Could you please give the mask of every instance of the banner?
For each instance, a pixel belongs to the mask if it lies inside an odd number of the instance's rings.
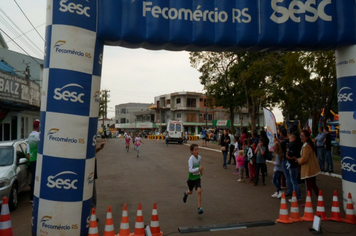
[[[268,147],[270,151],[273,151],[274,143],[274,136],[277,135],[276,122],[276,120],[274,114],[269,110],[265,108],[263,108],[264,113],[264,117],[266,126],[266,133],[269,140],[269,145]]]
[[[180,50],[195,51],[205,50],[210,51],[234,51],[249,50],[258,51],[263,49],[280,50],[328,50],[342,46],[356,44],[355,1],[351,0],[217,0],[107,0],[99,2],[98,37],[105,40],[105,44],[110,45],[122,46],[130,48],[143,48],[155,50],[163,49],[176,51]],[[69,1],[62,1],[62,9],[75,12],[79,15],[92,14],[89,3],[82,0],[81,8],[71,8]]]
[[[213,126],[216,127],[230,127],[230,124],[231,126],[230,120],[213,120]]]

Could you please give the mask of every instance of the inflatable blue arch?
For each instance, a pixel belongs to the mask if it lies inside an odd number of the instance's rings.
[[[146,0],[47,0],[46,37],[44,70],[41,103],[41,139],[38,155],[32,223],[32,235],[41,235],[44,231],[49,235],[88,235],[88,231],[93,187],[93,177],[99,102],[99,95],[104,45],[120,46],[130,48],[144,48],[152,50],[223,51],[305,50],[336,50],[338,90],[346,99],[338,100],[340,123],[344,132],[340,132],[342,161],[344,199],[347,199],[347,193],[351,192],[356,201],[356,126],[356,104],[353,94],[356,90],[356,59],[355,0]]]

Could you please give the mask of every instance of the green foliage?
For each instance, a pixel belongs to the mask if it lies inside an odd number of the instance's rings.
[[[333,107],[335,111],[336,97],[336,76],[335,57],[333,51],[317,51],[315,52],[242,52],[238,53],[226,52],[219,53],[213,52],[196,52],[190,53],[190,58],[191,66],[197,69],[201,73],[200,80],[210,98],[214,101],[214,105],[218,106],[222,106],[228,109],[232,121],[233,119],[233,113],[238,112],[242,107],[246,107],[250,114],[252,131],[256,126],[256,118],[260,108],[265,107],[270,108],[276,106],[283,110],[283,113],[286,119],[293,119],[297,116],[303,123],[311,116],[313,120],[313,127],[316,128],[323,108],[328,112]]]

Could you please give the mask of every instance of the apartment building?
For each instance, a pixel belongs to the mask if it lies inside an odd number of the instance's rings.
[[[200,134],[202,126],[203,127],[211,128],[215,126],[219,128],[230,128],[228,120],[229,120],[229,115],[226,109],[222,107],[218,107],[210,105],[205,94],[194,92],[177,92],[173,93],[156,96],[153,104],[134,103],[122,104],[115,106],[116,113],[115,118],[116,122],[115,127],[121,130],[119,131],[128,130],[138,132],[163,133],[167,128],[167,124],[169,120],[178,120],[182,121],[185,129],[189,134]],[[239,114],[235,114],[234,123],[234,127],[244,126],[248,126],[250,122],[250,118],[247,109],[242,109]],[[263,111],[261,109],[260,115],[256,122],[256,124],[264,125]]]

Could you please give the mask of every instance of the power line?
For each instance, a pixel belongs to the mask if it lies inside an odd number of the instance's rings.
[[[12,42],[16,44],[21,50],[25,52],[27,56],[28,56],[33,60],[39,65],[41,66],[41,64],[36,60],[25,50],[12,39],[4,30],[0,28],[0,31],[4,33],[8,38],[12,40]]]
[[[14,1],[21,11],[31,25],[37,33],[42,39],[44,42],[45,40],[44,39],[39,33],[32,23],[28,18],[19,5],[16,1],[17,0],[14,0]]]
[[[15,38],[19,38],[19,40],[26,45],[34,52],[39,55],[43,55],[43,52],[29,39],[25,34],[24,37],[28,40],[27,42],[24,38],[20,37],[20,34],[5,20],[1,15],[0,17],[0,22],[4,22],[2,23],[16,36],[18,36]],[[8,17],[4,11],[0,8],[0,10],[18,30],[24,34],[14,22]],[[30,42],[36,47],[37,47],[38,51],[30,44],[28,43]]]

